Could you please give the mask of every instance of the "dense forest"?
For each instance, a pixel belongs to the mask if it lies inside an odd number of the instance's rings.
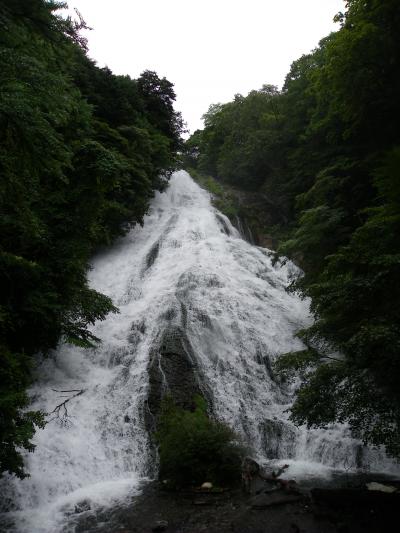
[[[313,326],[298,333],[308,349],[286,355],[277,362],[276,369],[288,378],[294,369],[303,373],[304,381],[298,392],[291,416],[295,422],[320,427],[335,421],[348,422],[354,435],[373,445],[384,445],[390,454],[400,457],[400,238],[400,42],[398,35],[400,24],[400,5],[398,0],[347,0],[345,12],[336,16],[340,29],[322,40],[316,49],[293,63],[281,91],[269,84],[244,96],[239,94],[229,103],[212,105],[204,117],[205,129],[196,131],[186,143],[185,166],[241,189],[260,192],[284,214],[285,224],[278,229],[282,237],[278,253],[298,260],[306,274],[290,288],[312,299],[311,308],[316,320]]]
[[[117,312],[110,299],[88,287],[86,276],[91,253],[126,232],[132,224],[141,223],[155,190],[162,190],[177,162],[177,153],[181,146],[182,118],[172,107],[175,96],[172,83],[147,70],[136,81],[128,76],[116,76],[107,68],[100,68],[87,56],[86,43],[79,33],[87,24],[78,16],[77,20],[66,17],[59,2],[42,0],[7,0],[0,3],[0,241],[1,298],[0,305],[0,472],[8,471],[22,478],[25,474],[20,449],[34,449],[31,442],[35,424],[41,426],[46,422],[43,413],[30,411],[26,390],[32,379],[35,352],[48,353],[61,339],[82,346],[91,346],[97,341],[87,327],[110,312]]]

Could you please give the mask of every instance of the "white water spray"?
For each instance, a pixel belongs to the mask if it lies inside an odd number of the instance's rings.
[[[226,217],[211,206],[209,194],[196,185],[185,171],[174,173],[166,193],[157,193],[143,227],[138,226],[106,252],[95,258],[90,276],[91,286],[112,298],[121,311],[94,326],[93,331],[103,343],[92,351],[64,345],[40,366],[38,383],[32,388],[33,408],[51,412],[61,400],[59,391],[84,389],[83,393],[68,402],[67,424],[52,422],[35,435],[36,452],[26,455],[26,466],[32,477],[24,480],[5,479],[1,487],[7,506],[11,500],[13,510],[3,515],[10,531],[41,533],[56,531],[74,531],[76,520],[84,513],[90,513],[125,500],[138,491],[139,480],[149,475],[151,458],[148,434],[145,429],[144,412],[149,387],[148,372],[149,357],[164,331],[173,325],[184,331],[216,416],[226,422],[250,444],[259,460],[283,459],[290,464],[290,477],[308,473],[326,475],[330,467],[352,470],[361,467],[386,472],[394,467],[381,453],[364,449],[341,429],[310,431],[296,428],[288,422],[286,411],[292,400],[290,390],[282,390],[271,372],[271,362],[280,354],[301,348],[302,344],[295,336],[296,331],[310,323],[308,303],[285,291],[290,279],[300,273],[291,262],[273,264],[270,252],[245,242]]]

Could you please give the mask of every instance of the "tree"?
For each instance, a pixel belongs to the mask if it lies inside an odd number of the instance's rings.
[[[193,411],[189,411],[176,407],[171,399],[167,397],[163,402],[158,431],[156,436],[159,446],[160,467],[159,476],[161,480],[167,480],[171,487],[182,487],[201,484],[206,481],[219,485],[236,484],[240,479],[242,455],[243,453],[232,430],[223,424],[208,418],[204,399],[200,397],[195,397],[195,407]]]

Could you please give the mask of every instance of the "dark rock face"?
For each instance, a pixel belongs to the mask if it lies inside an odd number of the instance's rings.
[[[135,322],[131,325],[131,330],[128,338],[130,343],[134,347],[136,347],[142,338],[146,331],[146,328],[145,321],[144,320]]]
[[[277,240],[273,237],[268,230],[277,225],[285,225],[287,221],[284,207],[276,205],[276,201],[272,201],[269,196],[261,191],[255,192],[242,190],[228,185],[224,183],[223,188],[230,197],[237,210],[237,215],[229,217],[232,223],[238,230],[242,237],[249,242],[253,244],[271,249],[276,249],[277,245]]]
[[[222,232],[229,236],[231,235],[231,231],[223,216],[219,215],[221,214],[216,213],[216,217],[220,225],[221,229]]]
[[[252,231],[250,226],[247,222],[247,219],[242,217],[242,218],[237,215],[234,218],[233,224],[239,232],[242,238],[251,244],[256,244],[256,242]]]
[[[74,510],[75,513],[81,513],[87,511],[91,509],[91,505],[89,501],[87,500],[82,500],[82,501],[76,504]]]
[[[295,453],[296,432],[288,425],[279,420],[271,419],[266,419],[260,426],[260,432],[263,438],[264,446],[266,454],[269,459],[278,459],[281,457],[290,458],[294,457]]]
[[[150,453],[152,457],[149,474],[152,478],[156,475],[157,461],[157,445],[154,439],[154,434],[157,430],[157,426],[160,414],[162,400],[167,395],[171,397],[176,405],[184,409],[190,410],[194,408],[194,399],[195,395],[201,395],[207,399],[208,396],[203,389],[199,372],[195,360],[192,348],[183,327],[179,325],[169,324],[164,331],[152,352],[148,369],[149,383],[148,396],[144,406],[144,421],[151,440],[151,448]],[[166,313],[166,320],[173,321],[179,313],[172,309]],[[180,309],[183,325],[185,325],[185,315]]]
[[[203,394],[200,378],[191,346],[183,329],[179,326],[171,325],[165,330],[157,347],[154,348],[148,371],[149,375],[149,391],[147,403],[147,409],[146,424],[149,431],[155,431],[162,401],[164,395],[169,395],[180,408],[193,409],[193,399],[196,394]]]
[[[153,265],[157,258],[159,253],[160,247],[160,241],[156,241],[151,248],[146,257],[145,266],[147,271],[152,265]]]

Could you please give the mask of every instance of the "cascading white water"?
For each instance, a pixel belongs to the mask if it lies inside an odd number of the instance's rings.
[[[196,185],[185,171],[174,173],[166,193],[156,195],[143,227],[136,227],[113,247],[95,258],[90,276],[91,286],[111,297],[121,312],[95,325],[93,331],[103,342],[97,349],[86,350],[64,345],[57,350],[53,357],[42,362],[38,372],[39,380],[32,390],[33,408],[50,412],[64,399],[59,391],[84,389],[83,393],[69,401],[67,425],[54,420],[35,435],[36,452],[26,455],[26,464],[31,477],[24,480],[4,479],[0,488],[10,509],[3,517],[9,531],[29,532],[74,531],[74,523],[81,512],[109,506],[137,492],[139,480],[148,475],[151,458],[143,413],[149,385],[148,372],[149,358],[163,332],[174,325],[184,331],[216,416],[234,428],[252,448],[259,460],[283,459],[290,464],[290,476],[327,473],[327,467],[354,469],[360,466],[382,472],[393,471],[394,466],[381,452],[364,449],[341,428],[313,431],[295,428],[288,420],[286,411],[292,400],[292,392],[279,386],[271,371],[271,362],[280,354],[303,347],[294,334],[310,322],[308,302],[284,291],[291,277],[300,273],[290,261],[273,264],[270,251],[253,246],[243,240],[227,218],[211,206],[209,194]]]

